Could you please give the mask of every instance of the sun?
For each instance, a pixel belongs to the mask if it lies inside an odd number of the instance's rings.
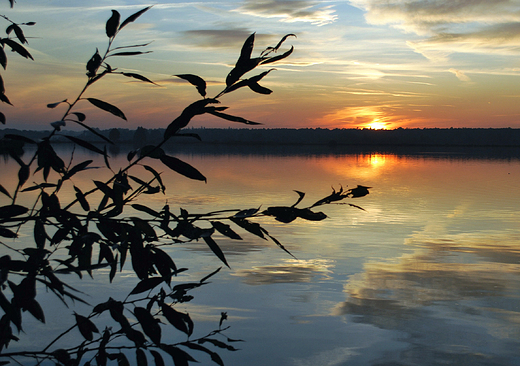
[[[382,122],[378,119],[374,119],[373,121],[369,123],[366,127],[372,129],[377,130],[386,129],[388,123]]]

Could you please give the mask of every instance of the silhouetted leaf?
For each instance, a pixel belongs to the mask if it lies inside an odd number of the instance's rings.
[[[207,180],[197,169],[186,163],[177,158],[165,155],[160,158],[161,162],[174,171],[182,175],[191,179],[207,182]]]
[[[294,47],[291,47],[291,49],[283,54],[278,56],[273,57],[266,59],[259,64],[263,64],[262,65],[271,63],[276,62],[285,58],[292,54]]]
[[[6,118],[4,113],[0,112],[0,123],[1,123],[5,125],[6,123]],[[0,48],[1,50],[1,46]]]
[[[151,158],[158,159],[162,156],[166,154],[165,153],[163,149],[154,145],[147,145],[139,149],[139,157],[143,157],[147,156]]]
[[[260,58],[256,59],[251,59],[252,50],[254,46],[255,34],[253,33],[247,38],[242,47],[241,51],[240,56],[235,66],[226,77],[226,84],[228,87],[232,85],[241,78],[244,74],[253,69],[258,65],[261,60]]]
[[[223,252],[211,236],[203,236],[204,241],[206,242],[209,247],[218,258],[228,267],[230,267],[229,266]]]
[[[87,76],[90,78],[96,77],[96,73],[102,62],[102,59],[99,53],[98,49],[97,48],[96,51],[89,61],[87,62],[86,66],[87,72]]]
[[[73,112],[72,114],[76,115],[79,121],[82,122],[86,119],[86,118],[85,114],[84,114],[80,112]]]
[[[1,101],[7,104],[12,105],[12,104],[6,95],[2,93],[0,93],[0,101]]]
[[[248,87],[255,92],[261,94],[267,95],[272,93],[272,90],[269,89],[260,85],[256,82],[252,82],[248,84]]]
[[[64,177],[64,179],[67,179],[71,177],[77,173],[86,169],[93,161],[94,160],[86,160],[86,161],[79,163],[67,171]]]
[[[9,35],[13,29],[19,41],[23,44],[27,43],[27,41],[24,35],[23,31],[17,24],[13,23],[7,27],[6,32]]]
[[[136,349],[136,356],[137,366],[147,366],[148,364],[147,360],[146,355],[142,349],[141,348],[137,348],[139,349]]]
[[[141,211],[147,213],[152,216],[157,217],[161,216],[160,215],[158,212],[146,206],[139,204],[132,204],[131,207],[139,211]]]
[[[66,103],[67,101],[67,99],[64,100],[59,102],[47,104],[47,108],[51,108],[52,109],[63,103]]]
[[[127,120],[127,119],[124,114],[120,109],[113,105],[98,99],[94,98],[87,98],[88,101],[95,106],[101,109],[111,113],[116,116],[121,118],[125,120]]]
[[[13,40],[8,38],[4,38],[0,40],[0,42],[9,46],[12,50],[13,51],[17,53],[23,57],[29,59],[34,60],[31,54],[22,46]]]
[[[103,151],[98,148],[90,143],[84,140],[77,138],[73,136],[65,135],[66,139],[67,138],[76,144],[81,146],[93,152],[95,152],[102,155],[105,155]]]
[[[78,121],[73,121],[76,123],[80,125],[96,135],[97,136],[101,138],[111,144],[113,144],[113,142],[106,137],[99,133],[95,130],[84,124]]]
[[[184,109],[180,116],[170,123],[167,127],[164,134],[164,138],[167,139],[174,135],[179,129],[186,127],[194,116],[203,114],[207,112],[205,107],[209,104],[216,104],[221,103],[216,99],[209,98],[194,102]]]
[[[148,291],[154,288],[164,281],[162,277],[150,277],[140,281],[130,293],[130,295],[133,295]]]
[[[85,196],[82,191],[78,187],[74,186],[75,192],[76,192],[75,195],[79,202],[83,210],[88,212],[89,210],[90,212],[90,207],[88,202],[85,197]]]
[[[205,80],[200,77],[196,75],[190,74],[180,74],[176,75],[173,75],[186,80],[191,84],[194,85],[201,96],[204,97],[206,96],[206,84]]]
[[[230,220],[239,226],[243,228],[249,232],[263,239],[267,240],[264,235],[263,231],[262,231],[260,226],[258,223],[254,223],[242,218],[230,218]]]
[[[8,191],[1,185],[0,186],[0,192],[12,199],[12,198]]]
[[[164,185],[159,173],[151,167],[146,165],[143,165],[144,168],[152,173],[158,182],[161,188],[161,190],[163,193],[164,195],[166,187]]]
[[[56,121],[49,124],[57,131],[61,131],[61,127],[64,127],[66,124],[66,122],[62,120],[58,121]]]
[[[5,71],[7,64],[7,58],[4,50],[3,47],[0,47],[0,64],[4,69]]]
[[[177,311],[169,305],[163,303],[161,307],[163,314],[170,324],[174,326],[177,329],[181,331],[189,336],[191,334],[185,321],[185,316],[188,315]]]
[[[357,187],[352,189],[350,189],[348,194],[353,198],[363,197],[369,194],[368,188],[369,189],[373,187],[361,186],[363,185],[357,185]]]
[[[18,236],[18,234],[6,228],[0,226],[0,235],[1,237],[10,238],[17,238]]]
[[[45,318],[43,310],[38,302],[34,299],[29,299],[24,302],[24,307],[26,311],[29,311],[34,317],[35,318],[40,321],[40,322],[45,323]]]
[[[0,207],[0,219],[5,219],[17,216],[22,215],[28,212],[28,208],[25,207],[20,205],[6,205],[8,206],[4,206]]]
[[[120,18],[120,14],[116,10],[112,10],[112,16],[107,20],[106,25],[106,33],[109,38],[113,38],[116,34],[119,26]]]
[[[163,359],[160,353],[154,350],[150,350],[150,352],[154,358],[155,366],[165,366],[165,364]]]
[[[211,356],[212,361],[221,366],[225,366],[221,358],[217,353],[212,351],[205,347],[193,342],[184,342],[180,344],[191,349],[201,351],[206,353]]]
[[[119,31],[120,30],[128,24],[135,21],[138,18],[144,13],[149,10],[152,6],[147,6],[149,7],[144,8],[133,14],[124,20],[119,27]]]
[[[86,317],[83,316],[76,313],[74,313],[76,321],[76,325],[77,325],[79,330],[82,335],[86,340],[91,341],[93,340],[93,333],[99,333],[99,331],[95,325],[91,320]]]
[[[123,76],[134,78],[138,80],[154,84],[155,85],[159,85],[149,79],[139,74],[133,73],[127,73],[123,72],[122,75],[125,75]]]
[[[23,189],[22,192],[26,192],[30,191],[39,190],[47,188],[53,188],[57,187],[57,185],[52,183],[43,183]]]
[[[281,46],[285,41],[287,38],[292,36],[294,37],[298,37],[294,34],[288,34],[284,36],[275,47],[269,47],[261,53],[262,56],[267,53],[276,52]]]
[[[18,173],[18,180],[19,180],[18,184],[21,188],[23,186],[29,177],[30,173],[30,171],[29,166],[24,164],[24,165],[21,166],[20,169]]]
[[[4,138],[8,138],[8,139],[21,141],[25,143],[33,144],[37,144],[35,141],[29,138],[22,135],[14,134],[6,134],[5,133]]]
[[[177,347],[170,345],[163,345],[165,344],[161,345],[161,349],[167,353],[172,357],[174,364],[174,366],[188,366],[190,361],[191,362],[198,362],[190,355],[186,352]]]
[[[156,344],[160,344],[161,338],[161,329],[158,323],[158,320],[153,317],[147,309],[140,307],[135,307],[133,312],[140,324],[145,334]]]
[[[217,221],[211,221],[212,226],[220,233],[232,239],[238,240],[242,240],[242,239],[237,233],[232,230],[230,226],[221,222]]]
[[[208,275],[204,277],[200,280],[200,284],[204,284],[206,280],[207,281],[210,278],[216,274],[220,271],[222,267],[219,267],[219,268]]]
[[[151,53],[151,51],[128,51],[124,52],[119,52],[113,53],[107,56],[107,57],[118,56],[132,56],[146,54]]]
[[[234,116],[220,112],[218,112],[213,110],[209,110],[206,112],[216,116],[224,119],[229,121],[241,123],[249,125],[261,125],[261,123],[255,122],[241,118],[243,117]]]

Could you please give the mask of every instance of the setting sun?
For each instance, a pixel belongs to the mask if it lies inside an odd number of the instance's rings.
[[[379,121],[379,119],[376,119],[367,125],[367,129],[368,128],[376,130],[385,129],[387,125],[387,123]]]

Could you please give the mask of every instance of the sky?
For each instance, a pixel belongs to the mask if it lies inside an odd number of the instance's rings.
[[[35,26],[22,26],[29,43],[25,46],[35,61],[7,52],[7,70],[0,70],[7,96],[13,105],[1,104],[0,111],[6,115],[7,124],[1,128],[49,129],[51,123],[62,118],[65,104],[50,110],[45,105],[67,99],[73,101],[86,83],[86,63],[98,48],[102,53],[107,47],[105,24],[115,8],[123,19],[149,5],[153,7],[119,33],[114,43],[114,47],[151,43],[142,49],[151,53],[128,57],[109,58],[110,67],[129,73],[139,73],[159,85],[145,83],[119,75],[110,75],[89,88],[83,97],[101,99],[120,108],[127,117],[125,121],[93,106],[84,99],[73,110],[87,115],[85,123],[94,128],[165,128],[186,106],[201,98],[194,86],[172,75],[181,74],[197,74],[208,83],[208,97],[215,97],[225,87],[225,78],[236,62],[243,43],[250,34],[255,33],[254,57],[267,47],[275,46],[286,33],[297,35],[287,39],[279,51],[284,52],[294,45],[294,53],[285,60],[256,69],[244,77],[250,77],[275,67],[259,84],[274,91],[268,96],[243,88],[219,98],[228,113],[261,123],[263,128],[439,128],[462,127],[485,128],[520,127],[520,0],[412,0],[288,1],[180,1],[18,0],[12,10],[8,0],[1,0],[0,13],[16,23],[35,21]],[[191,127],[249,127],[204,114],[191,120]],[[10,23],[0,18],[6,28]]]

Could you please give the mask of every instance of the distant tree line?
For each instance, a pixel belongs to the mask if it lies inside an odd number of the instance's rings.
[[[215,144],[238,145],[242,144],[277,145],[309,145],[342,146],[503,146],[520,146],[520,129],[506,128],[451,128],[447,129],[437,128],[411,129],[400,128],[391,130],[355,129],[334,129],[312,128],[293,129],[243,128],[187,128],[192,133],[198,135],[205,144]],[[162,140],[165,129],[146,129],[141,126],[134,130],[121,128],[106,130],[96,130],[101,134],[121,143],[131,144],[135,147],[139,147]],[[44,131],[22,131],[10,129],[5,129],[0,132],[0,138],[5,134],[17,133],[35,139],[42,138],[46,135]],[[200,140],[179,136],[169,141],[168,145],[199,144]],[[103,142],[100,138],[85,131],[77,132],[77,136],[91,142]],[[62,142],[71,142],[63,137]]]

